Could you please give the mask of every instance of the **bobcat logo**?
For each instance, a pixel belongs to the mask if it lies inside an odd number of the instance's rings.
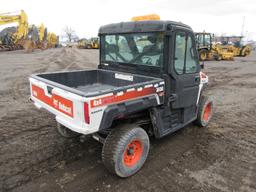
[[[53,103],[55,107],[58,107],[58,100],[57,99],[53,99]]]

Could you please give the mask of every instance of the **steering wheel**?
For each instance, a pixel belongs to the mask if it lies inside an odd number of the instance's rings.
[[[146,64],[152,65],[153,63],[152,62],[152,58],[148,56],[144,56],[142,59],[142,60],[147,59],[145,63]]]

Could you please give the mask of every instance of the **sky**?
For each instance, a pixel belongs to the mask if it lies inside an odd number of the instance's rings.
[[[150,14],[158,14],[162,20],[167,20],[178,21],[190,25],[194,31],[198,32],[203,31],[214,33],[218,35],[241,35],[243,20],[244,17],[244,28],[243,33],[249,41],[252,39],[256,41],[256,0],[174,0],[100,0],[74,0],[70,1],[64,0],[45,0],[41,1],[31,0],[0,0],[0,13],[16,11],[23,9],[27,13],[29,24],[34,24],[38,25],[43,22],[49,30],[63,37],[63,30],[66,25],[75,30],[76,34],[81,38],[85,37],[87,38],[97,36],[98,30],[101,25],[118,22],[129,21],[134,16]],[[0,26],[1,29],[6,26]]]

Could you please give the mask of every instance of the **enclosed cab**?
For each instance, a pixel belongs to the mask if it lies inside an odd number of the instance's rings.
[[[195,33],[196,40],[198,53],[199,54],[199,58],[202,62],[203,61],[207,60],[208,56],[208,53],[211,51],[212,47],[212,35],[211,33],[201,32],[197,32],[199,33]]]
[[[128,177],[140,170],[146,159],[150,148],[149,136],[160,138],[182,128],[190,123],[195,122],[200,126],[207,126],[212,116],[213,110],[213,101],[201,94],[209,78],[202,72],[199,63],[194,33],[190,27],[181,23],[169,21],[134,21],[113,24],[102,26],[99,31],[100,43],[100,58],[98,69],[68,72],[60,72],[34,75],[30,76],[31,92],[31,98],[37,107],[46,109],[55,115],[58,123],[58,130],[60,134],[66,137],[91,134],[95,138],[103,143],[102,158],[104,164],[110,172],[114,173],[121,177]]]

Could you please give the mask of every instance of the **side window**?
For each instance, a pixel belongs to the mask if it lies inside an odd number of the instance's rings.
[[[185,70],[186,68],[185,73],[196,73],[197,71],[197,61],[195,57],[195,48],[193,46],[192,39],[190,35],[188,35],[187,42],[186,60],[185,66],[186,64]]]
[[[183,74],[184,72],[184,68],[185,62],[184,64],[185,59],[186,43],[186,33],[184,32],[178,32],[177,34],[176,32],[175,47],[175,61],[174,65],[175,71],[179,74]]]

